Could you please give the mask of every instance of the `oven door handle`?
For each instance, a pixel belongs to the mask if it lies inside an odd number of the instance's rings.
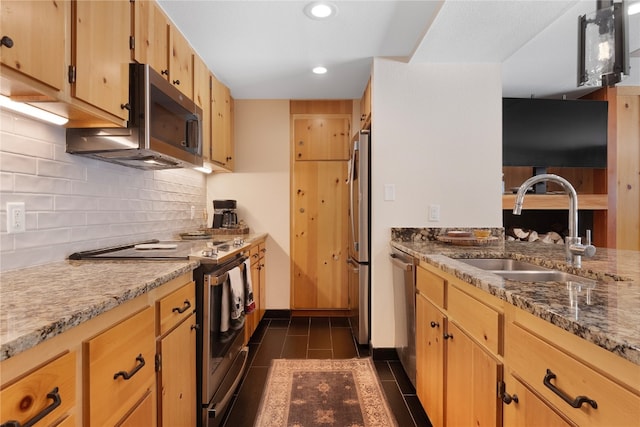
[[[248,347],[243,347],[240,352],[243,356],[242,366],[232,384],[229,388],[225,394],[220,400],[216,401],[211,401],[207,408],[208,418],[210,419],[214,418],[218,415],[223,415],[224,410],[232,397],[242,378],[245,371],[246,366],[248,359]],[[226,377],[223,381],[223,384],[226,383]]]

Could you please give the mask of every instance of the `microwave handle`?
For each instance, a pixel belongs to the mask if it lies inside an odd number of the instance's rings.
[[[192,118],[188,119],[186,125],[186,133],[187,131],[186,140],[182,144],[187,148],[191,148],[196,150],[196,152],[200,152],[201,139],[200,138],[200,120],[197,115],[193,115]]]

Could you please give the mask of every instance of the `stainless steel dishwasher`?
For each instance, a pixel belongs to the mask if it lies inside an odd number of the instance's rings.
[[[403,367],[407,375],[415,388],[416,380],[416,357],[415,334],[415,297],[416,293],[415,264],[414,258],[410,255],[393,248],[390,255],[393,268],[394,305],[395,317],[395,347]]]

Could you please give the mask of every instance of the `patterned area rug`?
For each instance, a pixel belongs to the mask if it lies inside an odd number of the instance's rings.
[[[311,359],[277,359],[272,361],[267,380],[266,388],[263,394],[255,427],[302,427],[323,426],[356,427],[396,427],[397,424],[388,406],[370,358],[346,359],[315,360]]]

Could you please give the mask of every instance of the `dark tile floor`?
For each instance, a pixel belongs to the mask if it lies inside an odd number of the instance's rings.
[[[230,405],[223,427],[252,427],[256,417],[271,360],[277,358],[343,358],[366,357],[370,356],[368,348],[356,345],[353,339],[348,319],[337,317],[289,317],[280,313],[271,314],[267,313],[249,342],[249,368]],[[431,425],[416,395],[414,388],[397,359],[380,360],[375,356],[374,363],[385,394],[400,427],[419,427]]]

